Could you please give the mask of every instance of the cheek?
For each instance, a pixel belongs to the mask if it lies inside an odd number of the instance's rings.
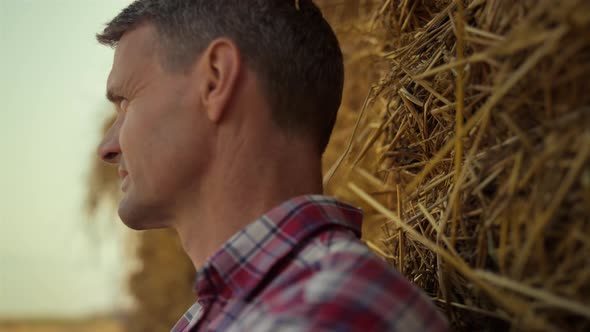
[[[176,149],[184,143],[180,140],[180,130],[174,128],[167,117],[155,117],[159,114],[150,114],[151,109],[141,109],[141,113],[136,110],[129,110],[120,128],[119,141],[122,153],[122,161],[130,176],[132,186],[136,187],[144,195],[164,190],[170,185],[176,172],[177,159],[182,158],[181,152]]]
[[[149,103],[141,104],[139,100],[130,105],[120,131],[120,143],[123,154],[123,159],[128,170],[133,184],[144,195],[162,195],[172,197],[175,192],[186,186],[190,186],[197,182],[204,171],[211,153],[211,130],[207,126],[206,119],[201,119],[198,112],[173,100],[165,101],[152,99]]]
[[[199,136],[197,128],[189,126],[185,123],[177,123],[171,128],[165,132],[166,137],[161,139],[154,150],[153,159],[150,160],[151,171],[153,176],[153,184],[158,186],[162,193],[168,195],[173,196],[201,182],[208,161],[207,142]]]
[[[122,123],[119,134],[119,142],[122,154],[123,159],[126,167],[130,167],[130,161],[132,165],[135,157],[136,144],[135,139],[138,135],[137,125],[133,116],[126,115]]]
[[[121,126],[119,136],[119,142],[122,153],[122,162],[129,173],[132,180],[136,181],[140,178],[144,177],[146,158],[150,156],[150,151],[146,151],[146,146],[150,145],[150,139],[149,130],[147,130],[144,117],[140,116],[136,113],[130,110],[129,109]]]

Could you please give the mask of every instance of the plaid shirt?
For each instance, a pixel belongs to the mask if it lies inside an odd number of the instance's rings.
[[[273,209],[237,233],[199,270],[195,287],[199,299],[173,327],[172,332],[207,331],[435,331],[447,331],[446,322],[428,298],[394,269],[374,254],[359,240],[362,218],[362,211],[329,197],[316,195],[294,198]]]

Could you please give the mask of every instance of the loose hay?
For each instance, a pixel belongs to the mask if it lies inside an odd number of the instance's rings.
[[[367,243],[425,291],[445,310],[455,329],[466,331],[508,329],[535,331],[590,330],[590,95],[585,87],[590,69],[590,3],[581,0],[497,1],[386,1],[376,2],[322,2],[323,8],[332,8],[331,19],[337,25],[346,57],[348,80],[356,82],[345,88],[345,99],[334,138],[326,154],[325,184],[329,192],[365,206],[368,224]],[[360,106],[359,82],[374,82],[364,104]],[[356,5],[356,20],[345,15]],[[382,79],[370,78],[374,72]]]

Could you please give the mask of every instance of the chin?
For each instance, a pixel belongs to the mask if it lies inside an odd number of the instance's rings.
[[[121,220],[128,228],[139,231],[145,230],[166,228],[170,226],[164,221],[168,218],[163,217],[160,209],[144,204],[134,204],[128,197],[124,197],[119,206],[118,213]]]

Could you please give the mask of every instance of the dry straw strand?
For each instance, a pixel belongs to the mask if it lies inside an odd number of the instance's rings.
[[[363,206],[368,220],[385,220],[382,234],[370,231],[367,244],[433,297],[447,314],[455,330],[577,331],[590,327],[587,313],[590,306],[590,204],[590,94],[586,93],[584,75],[590,72],[590,4],[582,0],[546,0],[510,2],[475,0],[385,0],[377,2],[354,2],[369,8],[367,17],[357,16],[355,25],[362,34],[341,38],[356,63],[374,61],[369,108],[366,95],[361,109],[343,104],[342,118],[356,120],[348,126],[353,129],[340,149],[331,151],[328,191]],[[357,91],[345,90],[345,99],[361,99]],[[371,48],[356,54],[366,40],[371,40]],[[347,79],[365,78],[354,74]]]

